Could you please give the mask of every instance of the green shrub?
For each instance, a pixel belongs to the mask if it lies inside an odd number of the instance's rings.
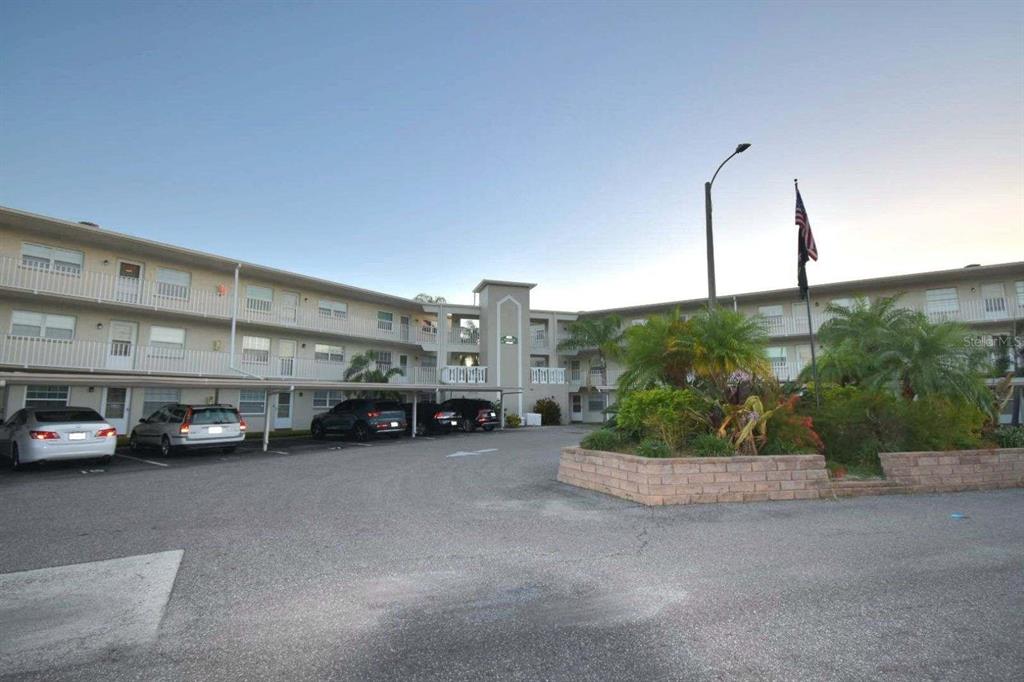
[[[931,397],[904,403],[903,416],[906,431],[903,436],[902,449],[909,451],[972,449],[983,446],[982,429],[988,418],[979,408],[937,397]]]
[[[632,449],[630,439],[624,434],[618,431],[606,428],[601,428],[586,435],[581,441],[580,446],[586,449],[616,452],[628,452]]]
[[[522,421],[519,415],[514,413],[510,413],[506,415],[505,420],[506,427],[515,428],[521,426]]]
[[[542,398],[537,401],[533,408],[533,412],[540,414],[542,425],[557,425],[561,424],[561,409],[559,403],[553,398]]]
[[[997,445],[1002,448],[1024,448],[1024,426],[1002,426],[995,430],[994,435]]]
[[[618,428],[638,440],[649,438],[658,438],[672,450],[681,450],[689,435],[707,431],[709,427],[707,419],[710,409],[709,403],[695,392],[685,389],[664,387],[633,392],[623,397],[620,402],[616,422]]]
[[[894,451],[900,449],[904,429],[901,416],[901,400],[888,391],[872,391],[854,387],[822,386],[821,406],[813,411],[814,427],[824,444],[824,453],[830,462],[869,468],[880,471],[877,453],[881,451]]]
[[[709,433],[703,433],[694,436],[689,445],[689,449],[693,455],[703,457],[721,457],[734,455],[735,451],[733,445],[728,440]]]
[[[637,445],[634,452],[638,456],[652,458],[663,458],[672,457],[673,453],[669,446],[662,441],[656,438],[647,438]]]

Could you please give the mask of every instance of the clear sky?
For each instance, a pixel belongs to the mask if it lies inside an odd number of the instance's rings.
[[[0,8],[0,203],[405,296],[426,292],[466,302],[482,277],[538,282],[532,301],[536,308],[589,309],[706,295],[703,183],[739,141],[754,147],[729,163],[714,185],[719,294],[796,285],[793,178],[798,176],[821,256],[808,270],[812,283],[1024,259],[1024,4],[1017,2],[921,3],[457,3],[55,3],[5,1]]]

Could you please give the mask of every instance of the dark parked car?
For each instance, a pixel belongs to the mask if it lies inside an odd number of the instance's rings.
[[[144,447],[157,447],[165,457],[180,449],[212,448],[217,447],[228,453],[232,452],[244,441],[247,424],[233,405],[198,405],[170,404],[162,407],[148,417],[140,420],[131,432],[129,443],[131,450],[136,451]]]
[[[459,425],[458,416],[454,411],[442,409],[439,404],[431,402],[418,402],[416,418],[417,436],[429,433],[448,433]],[[412,424],[413,403],[402,403],[408,423]]]
[[[441,403],[441,409],[456,412],[460,427],[463,431],[470,432],[477,428],[482,428],[486,431],[492,431],[500,422],[495,406],[489,401],[477,399],[454,398]]]
[[[400,403],[391,400],[351,399],[338,404],[329,411],[315,416],[311,424],[311,433],[314,438],[320,439],[331,433],[350,434],[359,440],[364,441],[376,434],[385,433],[396,439],[407,429],[407,419]]]

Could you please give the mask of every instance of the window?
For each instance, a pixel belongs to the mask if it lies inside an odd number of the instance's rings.
[[[254,285],[247,285],[246,290],[246,306],[248,310],[255,312],[268,313],[272,310],[273,302],[273,288]]]
[[[51,385],[31,385],[26,387],[26,394],[25,407],[67,407],[69,398],[69,386]]]
[[[378,329],[385,331],[392,331],[393,327],[393,312],[378,311],[377,315],[378,323]]]
[[[242,415],[260,415],[265,413],[266,407],[266,391],[256,390],[241,390],[239,400],[239,410]]]
[[[147,418],[149,417],[162,407],[169,404],[175,404],[180,402],[180,390],[171,388],[146,388],[144,392],[144,398],[142,414]]]
[[[1018,306],[1024,307],[1024,281],[1018,281],[1015,283],[1016,291],[1016,297]]]
[[[641,326],[647,324],[648,320],[644,318],[632,319],[629,325],[634,326]]]
[[[315,344],[314,349],[315,361],[320,362],[343,363],[345,359],[345,350],[343,346],[339,346],[327,344]]]
[[[548,357],[543,355],[530,355],[530,368],[541,368],[549,366]]]
[[[379,369],[386,370],[390,369],[392,362],[392,351],[373,351],[369,351]]]
[[[38,269],[48,270],[71,275],[80,275],[83,268],[84,256],[82,252],[43,245],[28,243],[22,243],[22,266]]]
[[[954,313],[959,311],[957,291],[955,288],[943,288],[939,289],[930,289],[926,291],[926,313]]]
[[[331,317],[339,319],[347,319],[347,303],[325,300],[319,300],[319,314],[323,317]]]
[[[76,318],[72,316],[57,315],[16,310],[12,312],[11,336],[30,337],[63,340],[74,339]]]
[[[842,297],[840,298],[832,299],[829,304],[836,306],[840,306],[849,310],[853,308],[854,302],[852,298],[846,297]]]
[[[787,352],[785,347],[767,347],[765,350],[769,360],[774,368],[785,367],[787,360]]]
[[[764,319],[765,330],[769,333],[779,333],[783,330],[784,324],[784,311],[782,305],[759,306],[758,313]]]
[[[163,297],[183,300],[187,300],[189,296],[191,277],[191,273],[167,268],[157,268],[156,273],[156,294]]]
[[[156,326],[152,326],[150,333],[150,345],[152,349],[151,353],[152,357],[169,358],[183,358],[185,346],[185,329]]]
[[[265,364],[269,362],[271,342],[270,338],[261,337],[243,336],[242,343],[242,362]]]
[[[316,390],[313,396],[313,409],[319,409],[328,410],[344,401],[345,397],[343,392],[339,390]]]
[[[588,411],[593,412],[602,412],[605,408],[605,396],[602,394],[589,396],[587,401]]]

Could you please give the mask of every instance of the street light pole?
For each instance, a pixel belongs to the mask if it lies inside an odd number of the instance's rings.
[[[712,210],[711,190],[714,181],[722,167],[732,158],[750,147],[751,143],[742,143],[737,146],[735,151],[720,164],[709,182],[705,183],[706,242],[707,254],[708,289],[708,307],[714,309],[717,303],[715,275]]]

